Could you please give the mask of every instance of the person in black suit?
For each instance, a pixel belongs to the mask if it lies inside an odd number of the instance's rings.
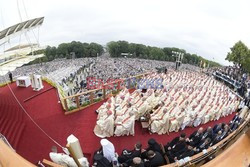
[[[202,138],[203,134],[203,129],[201,126],[199,129],[191,134],[189,138],[187,138],[188,143],[189,142],[193,142],[193,146],[196,147],[200,142]]]
[[[175,162],[177,160],[184,159],[186,157],[190,157],[194,155],[195,154],[194,147],[194,141],[193,143],[192,141],[188,143],[186,147],[184,152],[177,157],[175,157]]]
[[[227,137],[228,135],[231,131],[230,127],[227,125],[226,124],[221,135],[220,140],[221,140]]]
[[[210,148],[211,142],[211,138],[207,137],[209,138],[207,138],[199,144],[197,148],[195,149],[196,153],[201,152],[203,150],[208,148],[209,146]]]
[[[147,160],[145,162],[145,166],[148,167],[158,167],[164,165],[165,163],[163,156],[158,152],[154,152],[153,150],[149,150],[147,153]]]
[[[174,162],[174,158],[177,157],[185,151],[186,145],[186,138],[185,140],[186,135],[187,134],[183,133],[179,136],[181,137],[176,138],[172,141],[169,144],[167,148],[167,155],[169,158],[170,162]]]
[[[222,131],[220,130],[216,135],[214,138],[213,143],[212,141],[212,145],[214,145],[221,141],[221,137]]]
[[[142,159],[138,157],[134,157],[136,158],[133,158],[133,161],[131,165],[129,166],[134,167],[144,167],[144,163]]]
[[[178,137],[174,138],[171,142],[167,143],[164,147],[165,147],[165,150],[171,150],[173,146],[174,146],[180,141],[186,140],[185,139],[186,135],[187,134],[183,133]]]
[[[118,157],[118,162],[121,164],[123,164],[123,166],[130,166],[132,164],[133,158],[137,157],[141,157],[141,150],[142,144],[139,142],[137,142],[134,147],[134,149],[130,151],[126,150],[123,150],[122,155]]]
[[[142,152],[141,157],[144,159],[148,156],[146,155],[149,150],[150,150],[161,153],[162,154],[163,154],[159,143],[156,142],[155,139],[152,138],[148,140],[148,148]]]
[[[209,126],[203,134],[201,141],[202,140],[203,141],[208,138],[210,138],[210,140],[213,140],[214,136],[213,129]]]
[[[233,116],[232,122],[236,122],[236,121],[240,122],[241,118],[239,116],[239,112],[237,112],[234,117]]]
[[[230,122],[229,126],[231,130],[232,131],[236,130],[239,126],[241,124],[237,121],[235,122],[230,123],[232,122]]]
[[[11,72],[9,70],[9,77],[11,84],[13,81],[13,76]]]
[[[221,129],[222,131],[222,123],[218,123],[220,124],[216,124],[213,128],[213,131],[216,135]]]
[[[162,153],[162,151],[159,143],[155,141],[156,140],[152,138],[148,140],[148,148],[145,150],[147,151],[151,150],[156,151],[160,153]]]

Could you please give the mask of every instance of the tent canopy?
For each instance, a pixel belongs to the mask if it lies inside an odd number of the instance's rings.
[[[9,36],[14,35],[14,34],[22,31],[31,29],[36,27],[42,25],[43,21],[44,21],[44,17],[39,17],[41,18],[37,18],[29,20],[16,24],[1,31],[0,32],[0,41]]]

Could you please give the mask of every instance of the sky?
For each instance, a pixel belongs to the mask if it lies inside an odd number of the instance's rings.
[[[190,53],[196,54],[210,60],[213,60],[224,65],[230,64],[225,59],[227,54],[235,43],[240,40],[250,47],[250,12],[249,8],[250,4],[250,0],[0,0],[0,28],[1,30],[17,23],[25,20],[43,16],[45,17],[44,23],[39,30],[39,40],[41,45],[49,45],[56,46],[61,43],[74,41],[89,42],[96,42],[104,45],[110,41],[125,40],[129,42],[140,43],[147,45],[161,47],[177,47],[185,50]],[[28,34],[35,42],[34,33],[37,38],[38,29],[33,32]],[[26,36],[21,38],[25,40]],[[9,45],[14,43],[10,41]]]

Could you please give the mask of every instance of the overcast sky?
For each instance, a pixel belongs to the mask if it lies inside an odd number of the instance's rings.
[[[232,46],[238,41],[241,40],[250,48],[250,0],[38,0],[18,0],[22,21],[37,17],[45,16],[44,24],[40,29],[40,43],[43,45],[57,45],[63,42],[70,42],[73,40],[84,42],[95,42],[103,44],[113,40],[126,40],[126,41],[161,47],[176,47],[184,49],[188,52],[197,54],[211,60],[224,64],[228,64],[224,59]],[[0,0],[0,26],[1,30],[21,21],[18,13],[17,0]],[[24,5],[28,14],[25,12]]]

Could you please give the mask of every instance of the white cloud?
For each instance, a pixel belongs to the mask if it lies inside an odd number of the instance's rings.
[[[188,52],[195,53],[211,60],[213,59],[221,63],[226,64],[225,57],[231,46],[240,39],[247,45],[250,46],[250,25],[249,21],[250,11],[248,8],[250,5],[250,1],[246,0],[202,0],[177,0],[173,1],[167,0],[86,0],[45,0],[41,1],[35,0],[18,0],[20,9],[24,20],[27,19],[23,5],[25,4],[29,18],[45,16],[45,20],[40,32],[40,42],[44,45],[56,45],[63,42],[69,42],[73,40],[78,40],[84,42],[96,42],[104,44],[112,40],[124,40],[162,47],[177,47],[185,49]],[[0,27],[3,28],[3,22],[5,28],[20,21],[18,13],[16,0],[0,0],[0,9],[4,20],[0,19]]]

